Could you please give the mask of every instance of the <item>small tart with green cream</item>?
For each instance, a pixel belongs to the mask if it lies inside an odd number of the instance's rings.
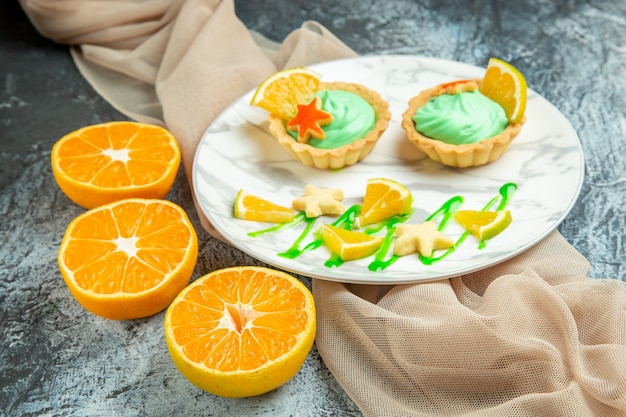
[[[483,165],[495,161],[506,151],[514,138],[520,133],[525,117],[518,123],[511,122],[502,106],[483,94],[480,89],[482,80],[461,80],[442,84],[423,91],[409,101],[408,107],[402,118],[402,127],[413,144],[431,159],[452,167],[462,168]]]
[[[358,84],[342,82],[320,82],[315,94],[308,103],[298,103],[298,113],[289,121],[276,114],[269,114],[269,130],[283,148],[304,165],[324,169],[336,169],[355,164],[364,159],[372,150],[388,126],[391,115],[388,104],[378,93]]]

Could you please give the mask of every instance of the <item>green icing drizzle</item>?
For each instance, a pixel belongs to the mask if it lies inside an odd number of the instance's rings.
[[[506,206],[516,190],[517,190],[517,186],[512,183],[507,183],[502,186],[499,190],[500,197],[495,197],[481,210],[485,211],[491,208],[496,201],[500,200],[500,202],[496,210],[496,211],[503,210]],[[479,241],[479,249],[483,249],[486,245],[486,241]]]
[[[387,228],[385,236],[381,247],[374,255],[374,261],[367,266],[370,271],[381,271],[387,268],[397,261],[400,257],[392,253],[390,257],[385,260],[385,257],[389,251],[395,235],[395,231],[397,224],[405,222],[410,218],[412,213],[404,216],[395,216],[381,223],[379,229]]]
[[[314,250],[323,245],[323,240],[317,233],[313,233],[313,239],[303,246],[303,241],[310,235],[317,218],[309,218],[301,211],[292,222],[278,225],[247,234],[252,237],[257,237],[264,234],[288,229],[303,223],[307,224],[293,244],[286,250],[276,255],[290,259],[294,259],[308,251]],[[374,255],[374,259],[368,266],[369,271],[383,271],[397,261],[400,257],[393,254],[387,256],[394,240],[396,226],[411,219],[412,213],[401,216],[395,216],[365,229],[365,233],[374,234],[386,229],[384,239],[380,249]],[[423,221],[433,221],[439,218],[438,230],[443,232],[449,220],[461,207],[464,201],[463,196],[454,196],[445,202],[434,212]],[[514,193],[517,189],[517,185],[513,183],[506,183],[499,188],[499,195],[490,200],[481,210],[486,211],[491,208],[498,202],[497,210],[503,210],[508,204]],[[471,234],[465,231],[457,240],[453,246],[437,256],[433,252],[432,256],[417,255],[419,260],[425,265],[431,265],[442,260],[454,252],[466,239]],[[357,204],[350,207],[332,223],[333,226],[342,227],[348,230],[352,229],[362,207]],[[345,262],[336,254],[331,254],[330,258],[323,264],[327,267],[339,267]],[[486,246],[486,241],[480,241],[478,248],[482,249]]]
[[[508,124],[508,120],[502,107],[478,91],[462,92],[455,94],[444,94],[434,97],[423,106],[417,110],[413,118],[417,130],[427,137],[451,144],[456,145],[475,143],[494,136],[502,132]]]
[[[327,112],[333,114],[333,121],[327,125],[321,126],[325,133],[325,139],[319,139],[311,138],[306,144],[321,149],[334,149],[350,143],[363,137],[372,130],[376,122],[376,115],[371,105],[361,97],[356,94],[350,92],[339,90],[323,90],[316,93],[322,100],[322,109]],[[285,130],[295,139],[297,138],[297,131]]]
[[[291,228],[293,223],[299,224],[303,221],[307,221],[307,225],[300,235],[292,245],[292,246],[285,251],[277,254],[279,256],[291,259],[294,259],[307,251],[316,249],[323,244],[322,238],[316,234],[314,239],[312,241],[302,248],[300,246],[303,240],[307,237],[316,221],[316,218],[309,218],[303,213],[299,213],[298,216],[304,220],[295,219],[289,224]],[[339,227],[344,227],[349,230],[360,212],[361,206],[355,205],[346,210],[332,225]],[[264,232],[271,231],[272,227],[268,229],[264,229]]]

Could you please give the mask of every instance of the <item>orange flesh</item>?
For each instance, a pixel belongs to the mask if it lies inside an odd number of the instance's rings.
[[[168,169],[175,156],[175,151],[170,145],[171,139],[155,127],[121,123],[108,126],[100,126],[82,130],[80,134],[65,141],[59,149],[59,167],[66,175],[76,180],[104,188],[116,188],[149,184],[162,177]]]
[[[183,300],[176,303],[171,315],[175,341],[181,346],[186,356],[193,362],[202,363],[209,368],[225,372],[256,369],[290,351],[297,343],[299,334],[305,331],[308,315],[305,309],[307,302],[301,291],[293,287],[289,281],[261,272],[243,271],[226,273],[213,277],[211,285],[192,288],[185,295]],[[233,290],[238,286],[239,291]]]
[[[168,274],[178,266],[184,257],[191,238],[189,229],[176,222],[180,219],[180,214],[170,207],[155,205],[131,204],[117,210],[107,210],[99,211],[77,222],[70,237],[71,239],[63,254],[63,260],[68,269],[72,271],[74,280],[80,288],[102,294],[129,293],[141,292],[157,286]]]
[[[394,189],[390,189],[388,185],[377,183],[369,183],[367,188],[363,203],[362,215],[362,224],[370,224],[378,222],[398,214],[406,213],[410,207],[405,207],[406,203],[399,191]]]

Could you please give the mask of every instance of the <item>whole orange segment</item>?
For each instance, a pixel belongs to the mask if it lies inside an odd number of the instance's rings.
[[[56,181],[63,192],[75,203],[86,208],[92,208],[115,201],[127,198],[164,198],[172,187],[177,174],[181,158],[180,149],[174,136],[167,129],[157,126],[135,122],[119,121],[87,126],[65,135],[54,144],[51,155],[52,170]]]
[[[308,288],[292,275],[265,267],[243,266],[217,270],[199,278],[185,288],[170,305],[165,316],[164,326],[167,345],[173,361],[183,375],[191,382],[203,390],[222,397],[247,397],[259,395],[270,391],[285,383],[298,372],[312,348],[316,330],[315,307],[313,297]]]
[[[198,251],[197,237],[193,226],[182,208],[170,201],[154,199],[125,199],[89,210],[78,216],[68,225],[58,253],[58,264],[62,275],[71,293],[84,308],[97,315],[110,319],[132,319],[149,316],[162,311],[187,284],[195,267]]]

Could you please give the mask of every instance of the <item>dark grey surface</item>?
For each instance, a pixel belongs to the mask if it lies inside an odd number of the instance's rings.
[[[0,71],[3,87],[0,93],[0,290],[0,416],[210,416],[245,415],[280,416],[360,416],[360,412],[331,375],[315,349],[293,381],[270,393],[256,398],[235,400],[214,397],[191,386],[174,367],[166,350],[162,328],[162,314],[143,320],[116,322],[100,319],[84,311],[71,297],[57,270],[56,254],[67,223],[83,211],[64,196],[54,182],[49,161],[51,145],[64,134],[85,125],[124,118],[96,94],[77,71],[65,46],[55,45],[37,34],[14,1],[0,2]],[[360,54],[409,54],[430,56],[484,66],[491,55],[507,60],[523,71],[530,87],[552,102],[569,120],[579,135],[585,153],[586,171],[581,196],[558,230],[591,262],[590,276],[626,279],[624,238],[626,171],[626,139],[626,3],[620,0],[587,2],[575,1],[363,1],[237,0],[237,14],[250,27],[278,41],[306,20],[318,20]],[[255,264],[261,263],[202,233],[182,168],[169,199],[185,207],[200,233],[200,257],[194,278],[207,271],[240,263]]]

